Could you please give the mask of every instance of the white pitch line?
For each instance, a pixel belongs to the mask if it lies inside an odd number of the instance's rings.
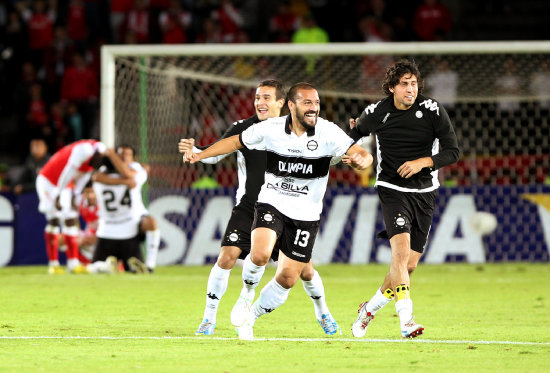
[[[345,342],[368,343],[413,343],[436,344],[466,344],[499,345],[522,345],[545,346],[550,346],[550,342],[511,341],[459,340],[442,340],[420,339],[368,339],[346,338],[257,338],[253,341],[275,341],[298,342]],[[51,339],[64,340],[62,339],[73,340],[77,339],[90,340],[183,340],[220,341],[239,340],[235,337],[178,336],[162,336],[158,337],[154,336],[86,336],[0,336],[0,340],[28,340]]]

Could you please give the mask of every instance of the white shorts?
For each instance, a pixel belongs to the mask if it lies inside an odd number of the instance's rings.
[[[78,212],[73,207],[71,202],[72,196],[72,191],[68,188],[63,189],[60,194],[60,198],[61,210],[57,210],[56,205],[55,207],[56,191],[57,187],[50,182],[45,176],[38,174],[36,181],[36,189],[39,199],[39,211],[45,215],[48,220],[55,218],[57,218],[61,220],[78,218]]]

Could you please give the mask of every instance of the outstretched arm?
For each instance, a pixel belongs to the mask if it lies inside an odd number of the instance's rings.
[[[243,146],[239,138],[239,135],[236,135],[223,139],[215,143],[211,146],[203,151],[199,153],[191,152],[187,159],[191,164],[201,161],[203,159],[233,152],[242,148]]]
[[[199,153],[204,150],[197,148],[194,144],[194,139],[191,138],[187,139],[180,139],[178,146],[179,151],[183,156],[183,161],[186,162],[188,161],[187,157],[188,158],[192,152]],[[206,158],[201,160],[202,163],[213,164],[217,163],[228,156],[228,154],[225,154],[214,157]]]

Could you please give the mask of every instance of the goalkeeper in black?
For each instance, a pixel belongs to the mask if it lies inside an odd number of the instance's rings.
[[[378,236],[389,239],[392,253],[390,269],[382,285],[370,300],[360,305],[359,314],[352,327],[352,334],[356,337],[363,337],[369,324],[376,312],[396,297],[395,305],[400,321],[402,338],[413,338],[423,333],[424,327],[413,320],[413,305],[410,295],[410,275],[417,266],[425,247],[432,222],[438,185],[437,169],[456,162],[460,156],[457,140],[450,118],[444,108],[435,100],[422,95],[423,81],[417,65],[411,60],[401,60],[388,68],[382,87],[387,97],[379,102],[367,106],[357,120],[350,120],[351,129],[350,136],[355,140],[375,133],[376,138],[378,161],[376,182],[386,230]]]

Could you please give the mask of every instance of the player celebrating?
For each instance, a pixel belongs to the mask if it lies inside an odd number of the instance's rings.
[[[262,289],[259,297],[252,306],[243,323],[238,329],[240,339],[253,339],[253,325],[261,315],[271,312],[285,302],[291,289],[311,258],[312,249],[319,226],[323,197],[326,189],[331,158],[344,155],[342,162],[362,170],[372,164],[372,156],[358,145],[335,124],[319,117],[320,102],[317,90],[308,83],[299,83],[290,88],[287,96],[290,115],[267,120],[251,126],[240,134],[223,139],[201,153],[192,153],[189,158],[192,164],[205,158],[227,153],[243,148],[266,151],[266,167],[263,184],[256,204],[251,239],[251,257],[257,253],[271,253],[276,245],[279,249],[278,267],[275,277]]]
[[[351,137],[356,140],[373,132],[377,138],[377,151],[379,155],[376,181],[386,229],[378,236],[389,238],[392,252],[390,269],[382,285],[370,300],[360,305],[358,316],[352,327],[352,334],[357,337],[363,337],[370,322],[377,311],[396,297],[395,305],[400,321],[402,338],[413,338],[423,333],[424,327],[413,320],[413,305],[410,295],[410,275],[417,266],[425,247],[432,220],[438,186],[437,169],[458,161],[459,153],[456,136],[447,112],[437,101],[421,95],[423,83],[418,67],[413,61],[402,60],[387,69],[383,88],[388,97],[367,107],[356,122],[352,121]]]
[[[241,326],[255,297],[255,290],[265,270],[265,266],[270,256],[276,261],[278,257],[278,249],[273,250],[273,253],[266,252],[262,253],[256,252],[254,257],[249,256],[251,240],[251,229],[254,217],[254,206],[263,183],[266,164],[266,155],[265,151],[242,148],[237,152],[239,172],[239,185],[236,195],[237,202],[225,232],[219,257],[210,274],[207,286],[207,294],[203,320],[195,334],[210,335],[214,333],[217,311],[221,298],[225,292],[230,272],[238,258],[244,259],[242,278],[243,286],[240,296],[231,313],[231,323],[236,326]],[[256,115],[237,122],[224,134],[223,138],[238,135],[255,123],[271,118],[280,116],[285,94],[282,83],[275,80],[265,80],[258,84],[254,104]],[[309,261],[300,276],[305,290],[313,302],[317,319],[326,334],[334,334],[340,330],[327,306],[321,277],[313,267],[312,261]],[[194,139],[182,139],[179,144],[180,153],[186,153],[190,151],[201,152],[193,146]],[[226,156],[225,155],[201,160],[206,163],[214,163]]]
[[[60,266],[58,258],[59,246],[59,235],[61,231],[61,224],[63,224],[63,237],[67,247],[67,266],[70,273],[86,273],[78,258],[78,244],[77,239],[79,231],[77,226],[78,212],[75,206],[75,198],[81,191],[93,169],[97,169],[102,163],[102,154],[106,149],[104,144],[95,140],[80,140],[64,147],[54,154],[44,166],[39,173],[36,180],[36,188],[39,199],[39,211],[46,216],[47,222],[45,229],[45,237],[48,260],[48,273],[53,274],[65,273]],[[75,184],[73,191],[66,187],[74,180]]]

